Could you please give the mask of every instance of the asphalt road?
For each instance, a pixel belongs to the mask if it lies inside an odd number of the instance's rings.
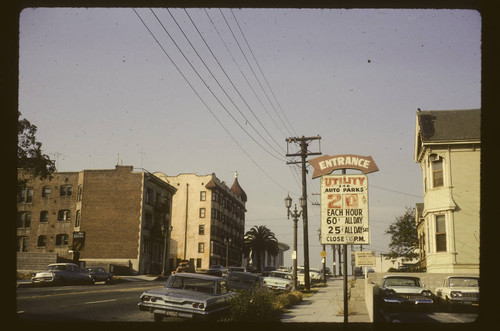
[[[104,322],[153,322],[152,313],[139,311],[137,307],[141,293],[147,289],[163,287],[164,281],[133,281],[128,282],[106,284],[63,286],[39,287],[20,287],[16,289],[17,296],[16,316],[17,320],[30,322],[41,321],[81,321]],[[375,323],[472,323],[478,318],[477,310],[456,312],[451,313],[433,309],[425,312],[415,311],[407,311],[394,313],[382,312],[375,315]],[[163,321],[187,322],[188,320],[173,318],[168,318]]]
[[[137,281],[118,284],[105,284],[45,287],[23,287],[17,288],[17,319],[24,321],[84,321],[141,322],[145,321],[152,322],[153,318],[150,313],[139,311],[137,307],[140,295],[144,290],[163,286],[163,282],[153,281]]]

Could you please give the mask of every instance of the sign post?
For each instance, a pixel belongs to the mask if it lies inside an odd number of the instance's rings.
[[[321,177],[321,231],[320,240],[322,245],[343,245],[344,269],[344,323],[348,323],[347,274],[347,245],[370,245],[370,235],[368,211],[368,180],[366,174],[377,171],[378,168],[371,156],[364,156],[349,154],[331,156],[325,155],[308,161],[314,169],[312,178]],[[354,169],[362,172],[362,174],[346,174],[346,169]],[[335,170],[343,170],[341,175],[329,175]]]

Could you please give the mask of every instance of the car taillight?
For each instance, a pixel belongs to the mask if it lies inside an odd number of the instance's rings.
[[[141,299],[143,301],[149,301],[150,299],[150,297],[146,295],[144,296],[142,296]]]
[[[463,297],[462,292],[454,291],[453,290],[450,294],[452,298],[462,297],[462,295]]]
[[[150,301],[151,299],[151,302],[156,302],[157,301],[156,297],[151,297]]]
[[[204,304],[205,303],[201,303],[193,302],[192,305],[193,308],[203,309],[205,307]]]

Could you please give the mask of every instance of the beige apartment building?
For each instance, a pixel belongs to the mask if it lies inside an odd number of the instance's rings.
[[[170,265],[177,266],[181,260],[190,261],[196,269],[208,269],[210,265],[242,266],[243,240],[245,228],[245,206],[247,199],[246,194],[239,184],[237,174],[235,176],[234,181],[230,187],[223,181],[217,178],[215,174],[199,175],[191,173],[168,176],[158,173],[154,174],[175,188],[177,192],[173,198],[173,206],[171,218],[172,224],[170,258]]]
[[[175,188],[147,171],[134,171],[132,166],[118,166],[114,169],[98,170],[85,170],[77,172],[55,172],[51,180],[30,179],[18,192],[17,211],[17,270],[38,269],[37,260],[48,261],[43,256],[56,256],[58,260],[71,260],[88,265],[99,265],[118,273],[118,269],[133,273],[158,273],[162,272],[164,250],[172,206],[172,198],[176,192]],[[24,178],[21,170],[19,177]]]
[[[430,273],[479,273],[480,241],[480,207],[481,113],[480,108],[471,110],[427,111],[417,111],[416,118],[415,151],[414,160],[421,165],[423,177],[424,203],[416,205],[416,219],[419,239],[420,263]]]

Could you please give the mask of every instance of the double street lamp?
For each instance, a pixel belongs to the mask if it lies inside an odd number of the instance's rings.
[[[302,211],[298,212],[296,203],[295,205],[295,209],[292,213],[290,210],[292,203],[292,199],[288,194],[287,197],[284,199],[287,210],[287,218],[289,219],[291,215],[293,220],[294,225],[294,229],[293,250],[292,254],[293,268],[292,266],[293,274],[293,288],[295,291],[298,287],[297,280],[297,226],[298,218],[302,215]],[[298,202],[303,209],[307,202],[305,198],[301,197]]]

